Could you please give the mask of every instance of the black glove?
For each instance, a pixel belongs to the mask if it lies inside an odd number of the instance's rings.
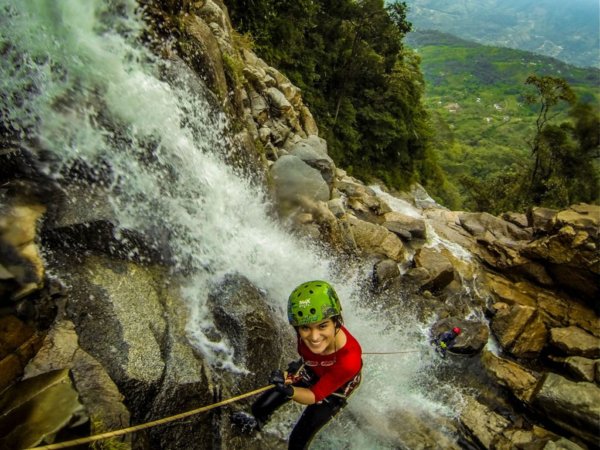
[[[269,383],[274,384],[274,389],[283,394],[288,398],[292,398],[294,394],[294,390],[291,384],[285,384],[285,379],[282,370],[275,370],[271,372],[269,379]]]
[[[300,360],[290,362],[288,365],[287,369],[288,375],[296,375],[300,368],[302,367],[303,363],[302,359],[298,359]]]

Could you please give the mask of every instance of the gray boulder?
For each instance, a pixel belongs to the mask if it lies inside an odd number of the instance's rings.
[[[302,159],[293,155],[284,155],[277,160],[271,168],[271,172],[274,183],[275,191],[278,201],[287,204],[297,205],[302,197],[315,201],[329,201],[330,189],[319,171],[304,163]]]
[[[298,157],[304,161],[305,163],[319,171],[330,188],[333,186],[335,171],[336,167],[331,157],[327,153],[327,144],[325,140],[315,135],[312,135],[307,138],[299,141],[290,149],[290,154]]]
[[[593,445],[597,443],[597,432],[600,421],[600,388],[589,382],[574,382],[554,373],[547,373],[540,382],[532,400],[532,404],[546,415],[553,423]]]

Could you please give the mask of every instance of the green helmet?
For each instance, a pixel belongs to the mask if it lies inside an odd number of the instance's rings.
[[[288,301],[288,319],[290,324],[294,326],[301,326],[321,321],[341,314],[341,305],[338,297],[333,287],[328,282],[316,280],[303,283],[296,288],[291,294]]]

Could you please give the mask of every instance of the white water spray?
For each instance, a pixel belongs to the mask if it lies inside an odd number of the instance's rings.
[[[184,290],[192,315],[188,331],[194,343],[209,362],[238,372],[245,369],[234,364],[232,350],[226,341],[214,342],[207,337],[213,326],[206,300],[211,283],[228,273],[237,272],[268,293],[269,300],[283,313],[287,296],[294,286],[309,279],[331,279],[343,301],[346,323],[366,351],[419,350],[415,353],[390,357],[365,355],[364,383],[347,409],[382,441],[378,448],[395,447],[385,443],[387,432],[369,419],[408,409],[429,414],[446,414],[450,411],[437,401],[435,391],[423,376],[433,363],[427,347],[427,330],[409,314],[391,321],[387,313],[360,296],[358,286],[371,269],[358,266],[336,270],[336,261],[317,246],[293,237],[269,216],[267,199],[262,191],[223,162],[232,145],[226,134],[227,122],[223,114],[214,111],[203,97],[164,82],[159,75],[165,64],[140,45],[137,37],[143,25],[136,13],[137,4],[132,0],[120,0],[117,5],[99,0],[45,0],[0,1],[2,13],[0,37],[4,54],[0,65],[3,95],[1,105],[4,125],[21,138],[33,138],[54,156],[47,172],[57,177],[76,162],[98,171],[110,166],[110,200],[118,229],[134,230],[150,237],[161,233],[167,236],[176,267],[185,267],[192,275]],[[335,441],[349,442],[343,419],[321,443],[324,449]],[[361,436],[350,448],[365,448],[361,442],[374,442],[372,438]]]

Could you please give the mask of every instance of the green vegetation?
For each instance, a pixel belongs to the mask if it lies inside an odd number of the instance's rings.
[[[516,50],[484,46],[437,32],[409,33],[411,26],[406,18],[406,2],[374,0],[230,0],[226,2],[235,26],[245,36],[250,36],[256,52],[270,64],[280,69],[302,90],[304,99],[318,121],[322,136],[328,141],[330,154],[339,166],[367,181],[375,177],[401,190],[416,181],[421,183],[435,199],[449,207],[498,213],[509,210],[521,210],[530,205],[562,207],[577,201],[598,202],[598,103],[600,71],[596,69],[579,69],[554,59]],[[560,90],[555,99],[545,84]]]
[[[330,155],[341,168],[366,180],[376,177],[397,188],[405,188],[415,181],[422,183],[432,195],[447,203],[452,201],[452,188],[448,186],[429,144],[432,137],[426,111],[422,102],[424,84],[417,55],[403,46],[402,40],[411,27],[406,18],[406,3],[394,0],[385,8],[383,0],[228,0],[227,5],[237,31],[251,34],[257,53],[269,63],[281,70],[302,90],[304,99],[318,121],[322,136],[328,141]]]
[[[480,45],[437,32],[410,33],[407,43],[417,50],[422,59],[421,65],[427,84],[425,102],[430,112],[435,131],[435,145],[437,156],[450,181],[460,189],[463,208],[496,213],[512,209],[522,209],[529,205],[564,206],[575,201],[598,201],[598,149],[574,151],[579,146],[576,129],[581,128],[583,123],[597,124],[600,72],[596,69],[579,69],[553,59],[521,51]],[[550,105],[550,111],[546,110],[546,120],[540,121],[540,112],[544,110],[544,98],[535,82],[526,84],[528,80],[553,80],[551,84],[568,90],[569,94]],[[545,181],[548,185],[547,191],[538,186],[538,195],[534,195],[532,188],[519,183],[523,179],[537,178],[535,166],[541,163],[540,159],[552,162],[554,179]],[[534,140],[547,141],[552,127],[558,127],[572,150],[554,150],[553,156],[549,158],[547,149],[537,152]],[[568,175],[558,167],[562,164],[574,164],[576,159],[580,165],[569,176],[572,180],[559,182],[557,177],[564,178]],[[573,179],[586,178],[590,186],[576,188]],[[573,107],[576,97],[583,105]],[[568,163],[565,152],[573,155]],[[583,189],[581,196],[576,193],[577,189]]]

